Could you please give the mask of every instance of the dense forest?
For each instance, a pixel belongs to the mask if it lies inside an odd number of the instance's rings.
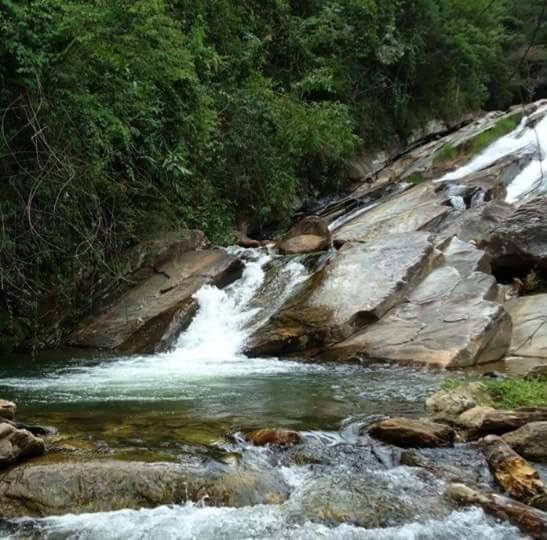
[[[256,229],[271,223],[282,224],[305,197],[343,190],[350,159],[361,149],[378,147],[395,136],[404,141],[413,130],[432,118],[452,119],[479,108],[502,108],[545,95],[547,28],[545,21],[547,1],[539,0],[0,0],[0,339],[6,347],[36,333],[52,304],[69,318],[81,311],[81,297],[90,293],[82,284],[120,271],[120,254],[143,238],[163,230],[186,227],[201,228],[216,242],[229,242],[236,224],[246,222]]]

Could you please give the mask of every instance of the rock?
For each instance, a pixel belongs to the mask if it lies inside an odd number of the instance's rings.
[[[268,445],[281,446],[289,446],[301,444],[302,440],[300,435],[297,432],[279,429],[261,429],[246,434],[245,438],[255,446],[264,446]]]
[[[0,417],[0,425],[5,423],[10,425],[17,429],[21,430],[25,430],[29,432],[34,435],[41,437],[46,436],[51,436],[57,434],[57,429],[51,426],[45,426],[29,425],[24,423],[18,422],[2,417]]]
[[[514,299],[507,303],[507,308],[513,320],[513,333],[510,351],[512,355],[519,357],[542,358],[547,366],[547,294],[540,294],[538,295],[528,296]]]
[[[16,404],[10,401],[0,399],[0,417],[10,420],[14,420],[16,409]]]
[[[405,448],[411,447],[415,448],[428,447],[450,446],[454,443],[455,434],[454,430],[447,425],[420,421],[407,418],[394,418],[381,421],[371,426],[368,431],[371,436],[384,442]]]
[[[541,422],[531,422],[516,430],[503,435],[502,439],[519,454],[528,459],[539,462],[547,463],[547,421]]]
[[[444,219],[451,211],[449,207],[442,204],[444,200],[435,192],[435,184],[428,181],[409,190],[391,197],[381,204],[362,214],[338,229],[333,236],[334,241],[338,244],[350,241],[370,241],[381,238],[394,233],[406,233],[425,230]]]
[[[494,493],[484,493],[470,488],[462,484],[451,484],[446,491],[446,496],[450,499],[459,504],[478,506],[482,507],[486,512],[502,520],[507,520],[520,529],[526,534],[537,540],[545,540],[547,537],[547,514],[541,511]]]
[[[494,229],[487,239],[482,243],[481,247],[491,254],[493,271],[497,275],[512,277],[525,277],[533,267],[547,270],[547,197],[538,197],[516,208],[513,212],[503,223]]]
[[[324,355],[325,359],[347,360],[356,356],[400,362],[418,363],[449,368],[467,367],[496,361],[504,357],[509,347],[511,336],[511,319],[503,307],[491,300],[495,298],[497,285],[493,277],[476,271],[464,280],[455,268],[445,266],[434,271],[413,291],[408,296],[408,301],[394,308],[378,322],[333,347]]]
[[[477,406],[461,414],[456,421],[459,426],[469,430],[473,435],[496,434],[503,434],[517,429],[531,422],[539,422],[547,420],[547,408],[521,408],[513,411],[503,410],[499,410],[489,407]]]
[[[277,246],[281,253],[288,255],[302,253],[308,253],[325,250],[329,248],[331,244],[331,234],[327,224],[322,218],[315,216],[308,216],[292,227],[285,237],[279,242]]]
[[[43,441],[35,436],[27,430],[18,429],[11,425],[6,423],[0,423],[0,468],[5,468],[24,459],[42,455],[45,451],[45,446]]]
[[[524,377],[529,380],[538,379],[542,379],[547,378],[547,363],[543,363],[545,364],[536,365],[529,369]]]
[[[480,250],[473,244],[461,240],[457,237],[453,237],[442,251],[445,257],[446,265],[455,268],[464,279],[470,276],[472,273],[477,271],[489,274],[491,272],[490,261],[490,257],[484,251]]]
[[[304,288],[296,297],[290,298],[277,314],[248,341],[247,352],[252,356],[274,355],[318,348],[350,335],[357,329],[370,322],[381,318],[386,312],[405,298],[410,291],[436,263],[437,256],[428,233],[393,234],[386,238],[368,243],[348,243],[340,250],[327,267],[311,277]]]
[[[480,444],[491,471],[496,481],[505,491],[509,496],[526,504],[538,507],[543,510],[547,510],[547,492],[538,472],[523,458],[519,455],[500,437],[494,435],[490,435],[481,440]]]
[[[144,353],[157,352],[169,347],[178,334],[190,323],[197,307],[193,296],[204,284],[213,284],[221,287],[230,283],[241,275],[243,266],[240,260],[222,250],[211,249],[202,251],[176,252],[169,252],[170,257],[159,266],[155,267],[154,274],[129,291],[110,307],[93,319],[84,324],[69,338],[69,343],[75,346]]]
[[[211,505],[225,505],[237,507],[259,504],[280,504],[288,497],[288,488],[281,476],[271,472],[254,472],[235,467],[221,467],[216,465],[212,471],[196,466],[190,468],[170,463],[147,463],[104,460],[106,461],[62,463],[46,465],[24,465],[11,470],[0,477],[0,514],[7,518],[26,516],[34,517],[75,513],[97,512],[146,508],[169,504],[182,504],[188,501],[201,502]]]
[[[442,417],[452,417],[457,416],[469,409],[474,408],[477,404],[477,400],[484,398],[488,395],[487,389],[484,384],[477,382],[462,385],[450,390],[442,390],[427,398],[426,403],[426,409],[431,414]]]
[[[314,235],[300,235],[293,238],[288,239],[279,244],[278,248],[281,253],[287,255],[311,253],[326,250],[330,247],[330,240]]]

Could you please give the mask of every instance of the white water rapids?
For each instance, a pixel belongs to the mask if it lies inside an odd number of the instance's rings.
[[[539,194],[547,191],[547,106],[536,112],[536,116],[543,112],[544,116],[534,127],[530,127],[529,118],[523,118],[519,126],[512,132],[496,141],[468,163],[454,171],[450,172],[438,181],[455,181],[466,177],[490,166],[508,156],[531,156],[531,161],[512,181],[507,190],[507,202],[514,203],[524,200],[530,196]]]

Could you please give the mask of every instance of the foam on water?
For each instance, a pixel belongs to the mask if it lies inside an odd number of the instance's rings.
[[[536,124],[535,128],[529,127],[529,118],[523,118],[519,126],[512,132],[496,141],[468,163],[442,177],[439,181],[452,181],[459,180],[486,168],[506,157],[511,155],[518,156],[531,156],[531,161],[512,182],[507,188],[507,202],[514,203],[524,199],[529,195],[541,193],[547,190],[547,114]],[[547,113],[547,107],[538,112]]]
[[[232,508],[214,508],[191,504],[183,506],[165,506],[150,510],[133,511],[129,510],[107,513],[72,515],[44,519],[31,523],[38,536],[30,536],[26,533],[21,536],[15,535],[6,538],[76,538],[84,540],[194,540],[198,538],[202,540],[287,539],[314,540],[318,538],[330,540],[434,540],[441,538],[449,540],[517,540],[525,538],[514,527],[489,521],[481,510],[473,509],[451,513],[445,520],[427,520],[396,527],[381,529],[366,529],[346,524],[332,527],[314,522],[296,523],[287,513],[284,506],[257,506],[238,509]]]

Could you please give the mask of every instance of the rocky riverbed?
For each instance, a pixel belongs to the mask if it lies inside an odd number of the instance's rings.
[[[198,230],[172,235],[135,249],[125,290],[103,296],[89,319],[79,322],[65,344],[78,348],[37,357],[19,356],[3,361],[0,389],[0,534],[14,538],[197,538],[472,538],[487,539],[546,538],[546,404],[530,408],[500,406],[481,382],[483,373],[528,375],[541,386],[547,361],[547,184],[543,175],[547,150],[547,102],[485,116],[451,133],[433,134],[390,159],[356,163],[355,172],[362,175],[351,194],[317,208],[276,241],[263,246],[245,237],[241,242],[253,249],[212,247]],[[468,143],[503,117],[526,116],[520,126],[476,157],[465,154]],[[439,161],[438,154],[447,144],[460,149],[454,161]],[[449,371],[462,385],[441,389]]]

